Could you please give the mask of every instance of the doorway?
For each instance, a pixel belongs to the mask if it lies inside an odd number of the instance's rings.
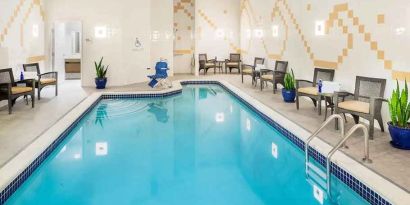
[[[82,50],[82,23],[79,21],[66,21],[64,22],[60,21],[54,23],[53,33],[52,54],[52,58],[53,70],[59,72],[59,79],[70,80],[77,80],[81,79],[81,72]]]

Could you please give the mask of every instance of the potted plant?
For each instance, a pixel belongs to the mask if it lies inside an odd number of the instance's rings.
[[[397,81],[397,89],[393,91],[391,98],[388,103],[389,103],[389,109],[391,117],[391,122],[388,123],[389,129],[390,134],[392,139],[391,146],[401,149],[410,150],[410,126],[409,122],[410,116],[410,105],[409,101],[407,81],[405,83],[405,88],[402,90],[400,90],[399,84]]]
[[[296,85],[294,74],[292,69],[291,72],[292,73],[286,73],[284,79],[284,87],[282,90],[282,94],[284,101],[288,103],[292,103],[295,102],[296,91],[295,90],[295,83]]]
[[[102,56],[98,64],[96,63],[98,62],[93,62],[95,63],[96,75],[95,82],[97,90],[98,89],[105,89],[107,81],[106,74],[109,66],[106,66],[102,64],[103,60],[103,58]]]

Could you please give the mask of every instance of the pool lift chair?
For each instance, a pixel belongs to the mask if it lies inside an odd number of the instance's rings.
[[[360,129],[363,131],[364,141],[364,153],[363,162],[368,163],[373,163],[369,156],[369,132],[366,126],[362,124],[355,124],[345,135],[345,122],[341,114],[334,114],[327,119],[312,135],[307,138],[304,144],[305,158],[305,168],[306,178],[309,183],[314,187],[314,191],[315,197],[320,196],[322,197],[322,201],[326,197],[331,200],[335,199],[340,194],[336,193],[333,193],[331,189],[332,170],[336,170],[335,169],[336,164],[332,162],[332,158],[335,153],[341,148],[348,149],[346,142],[356,131]],[[319,133],[329,124],[335,120],[339,123],[340,131],[341,138],[337,144],[327,153],[322,155],[326,158],[324,159],[320,159],[320,154],[310,145],[313,139],[317,138]],[[323,190],[325,190],[327,195],[323,194]]]
[[[148,85],[153,88],[156,87],[172,88],[172,83],[169,81],[167,71],[169,70],[168,65],[166,61],[161,59],[160,61],[156,63],[155,70],[155,75],[152,75],[146,76],[151,79]]]

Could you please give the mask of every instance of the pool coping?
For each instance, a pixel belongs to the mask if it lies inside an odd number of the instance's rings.
[[[47,157],[54,149],[65,137],[84,115],[86,115],[102,98],[150,98],[171,96],[182,92],[182,84],[217,84],[236,97],[259,115],[266,121],[277,129],[301,149],[304,145],[304,141],[312,134],[303,128],[244,92],[240,89],[225,81],[219,80],[203,80],[193,79],[191,80],[182,80],[172,82],[173,86],[169,89],[152,91],[124,92],[105,92],[103,91],[94,93],[80,103],[64,116],[6,164],[0,168],[0,204],[3,204]],[[332,172],[347,185],[364,198],[371,204],[408,204],[410,201],[410,195],[404,190],[348,156],[338,150],[332,160]],[[309,154],[323,165],[324,156],[330,151],[332,147],[321,139],[317,138],[312,141]]]

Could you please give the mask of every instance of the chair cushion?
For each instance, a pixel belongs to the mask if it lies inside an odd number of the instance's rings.
[[[262,75],[261,78],[265,80],[271,80],[272,82],[273,78],[273,75]]]
[[[55,83],[57,80],[53,78],[48,78],[44,79],[41,79],[40,82],[42,84],[48,84]]]
[[[341,109],[349,110],[362,113],[366,113],[366,114],[370,113],[370,104],[366,102],[358,101],[346,101],[338,103],[338,107],[343,108]]]
[[[238,67],[239,63],[237,62],[229,62],[225,64],[227,65],[225,66],[232,67]]]
[[[32,90],[32,88],[30,87],[12,87],[12,94],[18,94],[27,92],[31,92]]]
[[[253,72],[253,70],[251,69],[243,69],[242,73],[243,72],[245,74],[252,74]]]
[[[299,88],[298,91],[300,93],[302,93],[312,95],[318,95],[318,89],[315,87],[301,87],[303,88]]]

